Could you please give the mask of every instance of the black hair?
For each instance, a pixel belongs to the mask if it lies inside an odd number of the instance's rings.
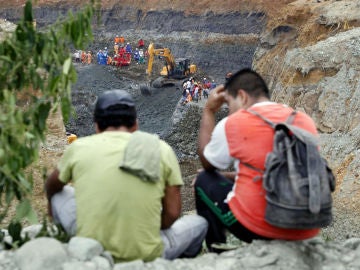
[[[117,128],[123,126],[129,128],[133,127],[136,123],[137,115],[135,107],[122,104],[118,105],[114,105],[108,108],[100,114],[98,113],[94,115],[94,122],[96,122],[100,131],[104,131],[109,127],[115,127]]]
[[[236,97],[238,92],[238,90],[242,89],[247,92],[248,95],[255,98],[258,98],[262,96],[270,99],[270,93],[268,88],[265,82],[261,76],[253,70],[247,68],[239,71],[231,76],[225,84],[225,88],[231,96]]]

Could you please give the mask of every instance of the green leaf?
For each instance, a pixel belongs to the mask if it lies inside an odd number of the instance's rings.
[[[20,223],[18,222],[11,222],[8,227],[8,231],[13,240],[13,242],[17,242],[21,240],[21,233],[22,227]]]
[[[27,216],[26,215],[26,219],[32,224],[36,224],[40,222],[39,221],[36,213],[32,207],[31,208]]]
[[[30,202],[28,199],[25,199],[19,203],[16,208],[16,213],[15,220],[19,221],[28,216],[30,213],[32,209]]]
[[[5,154],[5,150],[2,148],[0,148],[0,166],[4,164],[5,162],[5,156],[6,158]]]
[[[70,74],[69,73],[70,68],[72,63],[72,59],[70,57],[66,59],[63,66],[63,73],[66,75]]]
[[[33,22],[33,18],[32,7],[31,1],[27,1],[25,5],[24,12],[24,21],[27,22],[31,22],[31,23]]]

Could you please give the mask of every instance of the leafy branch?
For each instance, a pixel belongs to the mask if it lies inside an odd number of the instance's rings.
[[[81,49],[93,38],[91,25],[94,8],[93,1],[82,10],[74,15],[71,11],[65,20],[59,21],[44,30],[40,31],[35,28],[31,1],[26,1],[23,17],[12,34],[0,44],[0,207],[1,211],[0,216],[0,222],[5,215],[11,202],[16,199],[20,202],[17,208],[16,220],[27,218],[33,222],[37,220],[28,198],[32,191],[32,180],[31,175],[25,175],[24,170],[38,158],[40,144],[45,140],[46,122],[51,110],[55,110],[60,106],[65,122],[69,118],[71,111],[71,85],[76,81],[77,77],[72,61],[70,50],[71,46]]]

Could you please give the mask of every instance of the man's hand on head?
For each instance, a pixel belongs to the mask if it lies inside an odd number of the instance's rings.
[[[205,106],[204,110],[207,110],[213,113],[216,113],[221,107],[225,102],[225,90],[224,85],[219,85],[219,86],[212,90],[209,96]]]

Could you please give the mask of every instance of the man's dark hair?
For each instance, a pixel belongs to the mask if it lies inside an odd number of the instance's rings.
[[[266,97],[270,99],[270,93],[268,88],[265,82],[259,74],[254,71],[250,69],[242,69],[236,73],[231,76],[225,84],[225,88],[231,96],[236,97],[238,92],[238,90],[242,89],[248,93],[252,97],[257,98],[262,96]]]
[[[114,90],[107,91],[100,95],[96,102],[94,114],[94,122],[96,122],[100,131],[104,131],[109,127],[119,127],[123,126],[128,128],[133,127],[136,123],[137,115],[134,101],[129,93],[123,90],[116,89]]]
[[[131,107],[127,105],[116,105],[111,107],[110,106],[107,110],[110,112],[114,112],[103,116],[94,116],[94,122],[96,122],[100,131],[104,131],[105,130],[109,127],[119,127],[124,126],[128,128],[130,128],[134,126],[135,125],[137,116],[135,107]]]

